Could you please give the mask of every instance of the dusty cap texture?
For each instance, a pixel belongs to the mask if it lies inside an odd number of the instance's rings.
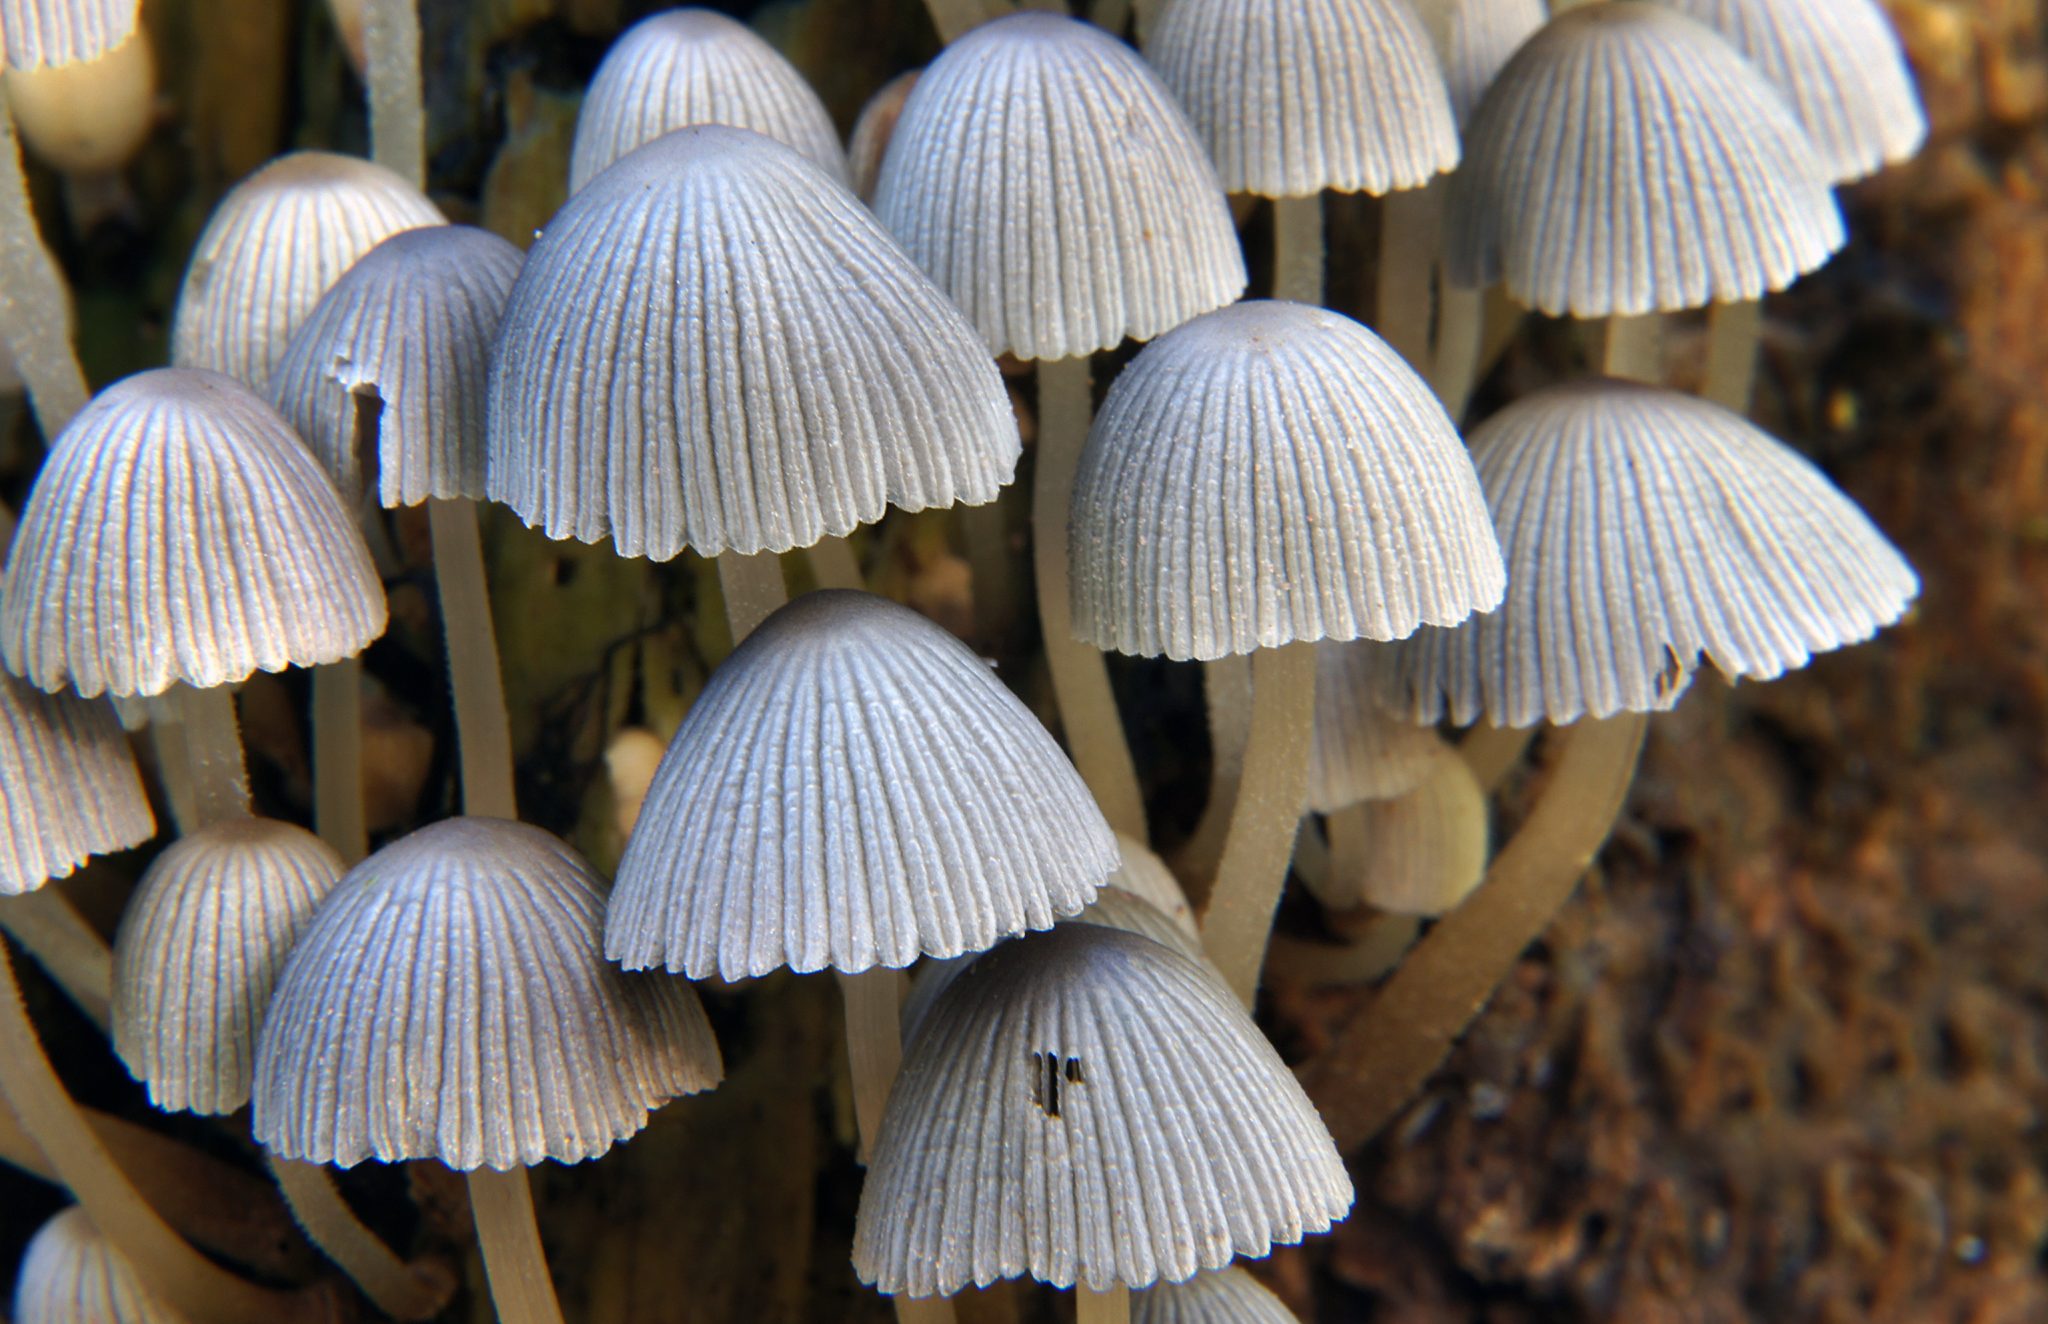
[[[1466,126],[1466,160],[1449,184],[1445,246],[1446,278],[1464,287],[1503,281],[1510,296],[1547,314],[1589,317],[1684,309],[1716,302],[1758,298],[1822,264],[1845,240],[1841,216],[1813,148],[1776,89],[1712,30],[1662,5],[1622,1],[1575,6],[1549,22],[1503,68]]]
[[[1298,641],[1401,638],[1423,623],[1453,624],[1500,602],[1501,557],[1466,449],[1427,385],[1378,336],[1339,314],[1299,304],[1261,301],[1236,305],[1195,319],[1151,344],[1119,375],[1093,425],[1077,471],[1070,528],[1074,633],[1101,648],[1136,654],[1205,659]]]
[[[4,45],[5,65],[18,70],[67,65],[93,60],[128,40],[134,33],[141,0],[0,0],[0,45]]]
[[[0,644],[8,667],[48,690],[72,684],[82,695],[157,695],[178,681],[204,689],[243,679],[255,671],[326,663],[357,653],[386,627],[386,599],[360,533],[319,464],[271,406],[233,379],[193,369],[155,369],[126,378],[100,393],[62,432],[39,474],[11,550],[0,608]]]
[[[575,192],[623,155],[673,130],[696,124],[723,124],[752,130],[795,149],[842,183],[847,182],[847,160],[827,109],[794,66],[746,25],[710,9],[681,8],[651,15],[627,30],[610,48],[587,89],[578,115],[570,162],[570,190]]]
[[[1419,187],[1458,163],[1459,145],[1445,78],[1426,31],[1406,0],[1298,0],[1284,5],[1265,0],[1174,0],[1145,41],[1145,54],[1184,109],[1215,163],[1224,190],[1270,197],[1305,197],[1325,189],[1376,194]]]
[[[23,894],[68,874],[92,855],[134,846],[154,836],[155,824],[128,743],[110,707],[66,693],[48,694],[0,672],[0,896]]]
[[[1507,601],[1500,611],[1453,631],[1426,631],[1397,647],[1398,664],[1386,671],[1390,703],[1420,720],[1522,726],[1671,708],[1703,656],[1730,679],[1768,679],[1804,665],[1812,655],[1865,639],[1900,616],[1919,590],[1915,573],[1866,516],[1809,461],[1736,415],[1694,397],[1633,383],[1594,379],[1554,387],[1504,409],[1473,433],[1473,451],[1510,568]]]
[[[718,1049],[693,989],[678,980],[623,974],[600,957],[603,885],[580,855],[541,829],[502,820],[457,817],[420,830],[372,856],[337,883],[288,960],[260,1034],[254,1093],[254,1131],[259,1141],[282,1157],[347,1166],[362,1160],[436,1159],[457,1170],[591,1159],[643,1128],[650,1111],[673,1097],[711,1087],[722,1075]]]
[[[885,1293],[926,1296],[1024,1274],[1061,1286],[1149,1286],[1323,1231],[1349,1211],[1352,1189],[1332,1140],[1290,1072],[1224,986],[1192,960],[1148,938],[1091,924],[1068,924],[1006,944],[979,959],[941,993],[911,1045],[891,1095],[862,1194],[852,1255],[856,1272]]]
[[[1199,1273],[1181,1283],[1162,1283],[1132,1295],[1131,1324],[1298,1324],[1297,1317],[1253,1276],[1240,1267],[1232,1266],[1212,1272]]]
[[[912,610],[864,592],[809,593],[776,612],[719,667],[678,730],[657,772],[621,862],[606,930],[606,954],[634,969],[658,966],[695,978],[755,976],[777,969],[858,971],[977,951],[1022,930],[1044,928],[1086,905],[1118,862],[1115,838],[1073,767],[1034,716],[964,644]]]
[[[1030,359],[1067,358],[1154,335],[1237,297],[1247,284],[1244,265],[1225,197],[1203,148],[1170,94],[1135,52],[1100,29],[1064,16],[1027,11],[984,23],[947,47],[913,88],[889,143],[875,197],[876,214],[966,313],[992,351]]]
[[[744,129],[703,125],[673,132],[624,157],[570,199],[529,253],[507,309],[491,373],[487,423],[488,492],[552,538],[611,539],[621,554],[669,559],[687,548],[704,555],[791,550],[879,518],[888,505],[910,510],[989,502],[1012,476],[1022,446],[1002,380],[969,325],[844,186],[786,147]]]
[[[126,1259],[99,1231],[81,1206],[64,1208],[45,1223],[29,1242],[15,1283],[12,1317],[16,1324],[186,1324],[185,1318],[151,1295]]]
[[[1441,60],[1456,122],[1463,127],[1489,86],[1517,49],[1547,21],[1548,12],[1541,0],[1418,0],[1415,8]]]
[[[1410,792],[1428,776],[1436,760],[1451,752],[1434,729],[1384,711],[1378,704],[1384,687],[1378,672],[1392,664],[1392,655],[1377,642],[1368,640],[1318,644],[1314,719],[1309,764],[1308,807],[1325,814],[1363,801],[1388,798]]]
[[[360,498],[366,467],[376,472],[379,503],[387,507],[415,505],[431,498],[481,498],[485,495],[484,398],[491,346],[522,259],[516,247],[489,232],[466,226],[428,226],[401,232],[376,245],[334,283],[294,335],[269,384],[268,395],[320,460],[351,504]]]

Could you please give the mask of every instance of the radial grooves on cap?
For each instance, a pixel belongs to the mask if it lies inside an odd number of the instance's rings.
[[[239,680],[256,671],[329,662],[358,652],[385,629],[386,599],[361,537],[329,479],[291,429],[269,405],[232,379],[196,370],[156,369],[129,377],[100,393],[61,434],[38,477],[14,543],[0,619],[6,665],[48,690],[71,684],[82,694],[153,695],[180,681],[202,689]]]
[[[1077,923],[1018,940],[984,956],[941,994],[905,1057],[873,1154],[856,1224],[853,1258],[858,1275],[884,1292],[924,1296],[1025,1274],[1061,1286],[1171,1282],[1324,1230],[1351,1207],[1352,1189],[1332,1140],[1290,1072],[1223,986],[1194,962],[1147,938]]]
[[[1165,87],[1134,52],[1099,29],[1055,14],[1021,13],[983,24],[946,48],[913,88],[892,136],[877,188],[875,212],[968,316],[992,351],[1030,359],[1069,357],[1153,336],[1238,296],[1247,279],[1228,205],[1199,141]]]
[[[1120,857],[1118,865],[1105,881],[1105,886],[1126,892],[1143,900],[1172,920],[1187,937],[1199,944],[1199,931],[1184,889],[1163,860],[1142,843],[1119,832],[1116,839]]]
[[[1067,922],[1093,924],[1146,937],[1199,962],[1204,960],[1199,937],[1190,934],[1172,917],[1153,904],[1132,893],[1113,886],[1105,886],[1088,906]]]
[[[265,389],[294,332],[330,286],[364,254],[394,232],[446,222],[425,197],[395,173],[366,160],[322,152],[299,152],[275,160],[234,187],[216,208],[197,242],[180,291],[172,329],[172,359],[177,366],[209,369],[232,376],[259,391]]]
[[[1131,1301],[1131,1324],[1300,1324],[1295,1315],[1274,1295],[1245,1270],[1234,1265],[1214,1272],[1199,1273],[1181,1283],[1163,1283],[1133,1294]]]
[[[705,555],[789,550],[877,519],[890,504],[906,510],[989,502],[1012,476],[1022,446],[1003,382],[969,325],[848,191],[791,150],[742,129],[704,125],[676,131],[626,156],[570,199],[529,254],[508,306],[492,370],[488,413],[489,493],[555,539],[613,540],[621,554],[667,559],[687,548]]]
[[[112,1025],[115,1051],[160,1109],[215,1114],[233,1112],[249,1099],[257,1033],[284,960],[346,865],[332,849],[302,828],[268,819],[238,818],[217,823],[181,838],[151,862],[124,914],[114,950]]]
[[[1790,103],[1829,180],[1840,183],[1862,178],[1917,151],[1927,135],[1927,121],[1897,36],[1883,10],[1871,0],[1663,0],[1718,31],[1757,66]]]
[[[0,43],[4,43],[6,65],[17,70],[66,65],[93,60],[129,39],[134,33],[140,0],[0,0]]]
[[[650,1110],[675,1096],[711,1087],[721,1075],[717,1048],[693,989],[680,981],[624,974],[601,959],[602,883],[580,856],[543,831],[507,821],[464,818],[438,823],[382,850],[341,879],[287,962],[260,1037],[254,1098],[257,1139],[282,1156],[326,1163],[433,1158],[459,1170],[590,1159],[642,1128]]]
[[[124,1257],[99,1231],[82,1207],[74,1205],[60,1211],[41,1226],[26,1248],[14,1287],[13,1319],[19,1324],[186,1324],[185,1318],[150,1294]]]
[[[848,182],[847,161],[828,111],[798,69],[747,26],[709,9],[685,8],[655,14],[634,25],[609,49],[587,90],[578,115],[570,162],[570,190],[577,191],[618,158],[672,130],[696,124],[723,124],[752,130],[794,149],[844,184]]]
[[[91,856],[136,845],[152,837],[156,828],[127,740],[109,707],[68,693],[46,694],[0,671],[0,897],[38,890],[47,880],[65,876]]]
[[[1418,187],[1458,164],[1459,143],[1441,67],[1424,28],[1405,0],[1301,0],[1281,6],[1266,0],[1175,0],[1146,41],[1145,52],[1205,143],[1227,192],[1298,198],[1326,189],[1377,194]]]
[[[1207,659],[1300,640],[1404,637],[1422,623],[1453,624],[1501,599],[1502,566],[1478,484],[1461,441],[1429,389],[1379,337],[1338,314],[1297,304],[1255,301],[1196,318],[1148,347],[1117,378],[1091,431],[1077,474],[1070,530],[1074,632],[1101,647],[1134,654]]]
[[[1899,617],[1919,590],[1915,573],[1864,514],[1809,461],[1728,411],[1687,395],[1619,381],[1591,380],[1555,387],[1505,409],[1473,433],[1473,450],[1508,560],[1509,588],[1504,608],[1455,631],[1426,631],[1398,647],[1398,665],[1388,671],[1392,701],[1421,720],[1524,726],[1672,707],[1702,654],[1729,678],[1768,679],[1805,664],[1812,655],[1867,638]]]
[[[1325,814],[1364,801],[1396,797],[1412,790],[1428,777],[1435,762],[1450,751],[1434,729],[1384,711],[1378,704],[1383,685],[1378,674],[1393,663],[1392,655],[1374,641],[1325,642],[1318,645],[1314,720],[1309,768],[1308,807]]]
[[[1494,79],[1519,47],[1546,22],[1549,13],[1541,0],[1419,0],[1416,9],[1437,42],[1456,123],[1463,126]]]
[[[268,395],[304,439],[352,503],[361,495],[366,460],[374,462],[382,506],[413,506],[431,498],[481,498],[485,495],[484,402],[490,350],[521,262],[519,249],[489,232],[466,226],[430,226],[399,232],[371,249],[328,290],[293,337],[270,382]],[[360,413],[374,408],[376,455],[360,455]]]
[[[1823,263],[1845,240],[1841,216],[1812,148],[1780,96],[1752,66],[1709,29],[1663,6],[1625,1],[1577,6],[1558,16],[1519,50],[1495,80],[1467,125],[1465,165],[1452,177],[1447,202],[1446,261],[1449,280],[1469,287],[1504,279],[1509,295],[1548,314],[1587,317],[1677,310],[1719,301],[1759,298]]]
[[[772,616],[716,672],[685,719],[659,768],[621,863],[607,927],[606,954],[633,969],[660,966],[695,978],[755,976],[780,968],[856,971],[985,949],[1007,935],[1046,927],[1086,905],[1118,861],[1114,837],[1075,770],[1033,715],[964,644],[907,608],[861,592],[808,594]]]

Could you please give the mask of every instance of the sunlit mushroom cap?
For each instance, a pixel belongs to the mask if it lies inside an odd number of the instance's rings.
[[[1351,1207],[1352,1189],[1330,1135],[1285,1065],[1222,984],[1193,961],[1150,939],[1094,924],[1068,924],[1006,944],[980,958],[941,994],[909,1049],[888,1104],[862,1195],[852,1254],[857,1274],[886,1293],[925,1296],[1025,1274],[1058,1285],[1139,1286],[1176,1279],[1325,1230]]]
[[[18,70],[91,61],[129,39],[135,31],[140,0],[0,0],[0,44],[4,44],[5,64]]]
[[[82,1207],[74,1205],[60,1211],[42,1226],[28,1244],[15,1285],[12,1317],[16,1324],[186,1324],[185,1318],[151,1294],[124,1256],[100,1232]]]
[[[92,855],[137,845],[154,835],[155,824],[126,739],[110,707],[65,693],[46,694],[0,671],[0,897],[38,890],[48,880],[66,875]]]
[[[1437,916],[1452,910],[1482,879],[1488,862],[1489,828],[1486,794],[1465,760],[1446,749],[1417,786],[1397,797],[1369,800],[1352,809],[1357,821],[1330,829],[1357,831],[1363,848],[1354,861],[1334,852],[1331,868],[1306,875],[1305,880],[1318,900],[1333,910],[1350,910],[1366,904],[1397,915]]]
[[[1134,51],[1096,27],[1059,15],[1027,11],[984,23],[947,47],[914,87],[891,138],[874,201],[878,216],[966,313],[992,351],[1034,360],[1069,357],[1156,335],[1238,296],[1248,279],[1226,200],[1202,146],[1168,91]]]
[[[1897,36],[1881,6],[1868,0],[1662,0],[1715,29],[1764,73],[1786,98],[1809,137],[1827,177],[1837,183],[1858,179],[1913,155],[1927,136],[1927,121]]]
[[[1434,729],[1385,712],[1378,704],[1383,685],[1378,674],[1392,663],[1391,653],[1373,641],[1326,642],[1318,645],[1314,724],[1312,729],[1307,804],[1314,811],[1327,813],[1367,800],[1390,798],[1410,792],[1429,775],[1435,762],[1451,752]]]
[[[431,825],[385,848],[347,873],[322,904],[286,964],[258,1041],[253,1125],[257,1140],[283,1157],[338,1164],[432,1158],[460,1170],[591,1159],[644,1127],[650,1111],[673,1097],[712,1087],[722,1073],[718,1049],[693,989],[679,980],[624,974],[601,959],[603,883],[579,854],[541,829],[498,819],[456,818]]]
[[[1465,162],[1448,186],[1445,262],[1448,279],[1465,287],[1503,280],[1510,296],[1547,314],[1587,317],[1666,311],[1763,296],[1823,263],[1845,240],[1841,216],[1814,151],[1778,92],[1712,30],[1662,5],[1618,0],[1574,7],[1554,18],[1516,53],[1490,87],[1465,129]]]
[[[1451,624],[1498,604],[1502,589],[1500,555],[1466,450],[1428,386],[1379,337],[1338,313],[1298,304],[1259,300],[1195,318],[1147,347],[1118,377],[1094,423],[1077,471],[1070,528],[1074,633],[1103,648],[1134,654],[1207,659],[1301,640],[1404,637],[1422,623]]]
[[[393,233],[420,226],[445,224],[445,218],[421,193],[392,171],[361,158],[309,151],[278,158],[235,186],[218,204],[197,242],[180,291],[172,329],[172,357],[175,365],[223,372],[258,390],[265,389],[292,336],[329,287],[363,255]]]
[[[1729,411],[1687,395],[1627,382],[1589,379],[1549,389],[1504,409],[1472,434],[1473,452],[1510,568],[1504,608],[1454,631],[1425,631],[1397,646],[1398,664],[1387,671],[1393,705],[1419,719],[1522,726],[1671,708],[1703,656],[1729,678],[1769,679],[1897,620],[1919,589],[1912,569],[1862,512],[1807,460]]]
[[[465,226],[429,226],[400,232],[378,244],[333,284],[293,337],[269,385],[268,395],[310,446],[351,502],[359,496],[366,466],[375,468],[381,505],[415,505],[430,498],[481,498],[485,495],[484,399],[491,346],[521,262],[519,249],[487,231]]]
[[[214,1114],[233,1112],[249,1099],[258,1028],[285,959],[319,903],[343,873],[346,864],[330,847],[302,828],[268,819],[237,816],[186,834],[153,860],[123,915],[114,950],[112,1025],[115,1050],[159,1109]]]
[[[386,627],[386,599],[361,535],[320,466],[274,409],[235,380],[198,370],[156,369],[130,376],[103,391],[64,429],[36,481],[8,561],[0,633],[7,666],[47,690],[73,684],[81,694],[152,695],[180,681],[203,689],[243,679],[254,671],[326,663],[357,653]]]
[[[488,414],[489,493],[554,538],[612,539],[620,553],[668,560],[686,548],[705,554],[790,550],[879,518],[885,509],[988,503],[1013,473],[1022,445],[1003,383],[972,329],[847,189],[790,149],[744,129],[700,125],[676,131],[624,157],[571,198],[530,252],[510,300],[492,368]]]
[[[1299,1324],[1296,1316],[1273,1294],[1246,1270],[1234,1265],[1212,1272],[1199,1273],[1181,1283],[1161,1283],[1131,1296],[1131,1324]]]
[[[1225,190],[1271,197],[1309,196],[1326,189],[1377,194],[1418,187],[1458,164],[1459,144],[1442,69],[1425,30],[1406,0],[1174,0],[1145,41],[1145,55],[1180,102],[1213,159]]]
[[[610,48],[591,82],[579,110],[570,162],[570,188],[573,193],[625,154],[673,130],[696,124],[724,124],[752,130],[794,149],[844,184],[847,180],[847,161],[828,111],[796,67],[747,26],[712,9],[680,8],[648,16],[629,29]]]
[[[777,969],[857,971],[980,950],[1023,930],[1044,928],[1088,903],[1118,861],[1114,836],[1073,767],[1034,716],[964,644],[912,610],[867,593],[811,593],[778,610],[721,665],[686,716],[658,771],[620,865],[606,932],[606,953],[633,970],[658,965],[694,978],[755,976]]]
[[[1516,50],[1547,21],[1548,12],[1541,0],[1417,0],[1415,7],[1441,59],[1456,123],[1464,125],[1488,88]]]

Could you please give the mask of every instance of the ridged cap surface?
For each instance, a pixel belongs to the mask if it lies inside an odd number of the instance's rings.
[[[1504,281],[1510,296],[1547,314],[1586,317],[1679,310],[1715,302],[1759,298],[1820,265],[1845,242],[1842,218],[1813,149],[1775,88],[1711,30],[1662,5],[1620,0],[1576,6],[1551,20],[1503,68],[1466,126],[1466,161],[1448,185],[1445,251],[1447,279],[1464,287]]]
[[[1064,358],[1154,336],[1237,297],[1248,280],[1226,200],[1203,148],[1170,94],[1135,52],[1099,29],[1064,16],[1028,11],[986,22],[948,46],[918,81],[894,130],[877,187],[875,212],[966,313],[992,351],[1030,359]]]
[[[686,548],[705,554],[790,550],[877,519],[890,504],[907,510],[990,502],[1013,474],[1022,444],[1001,378],[968,324],[847,190],[790,149],[742,129],[701,125],[679,130],[629,154],[572,197],[528,255],[507,310],[492,370],[488,411],[489,493],[554,538],[612,539],[620,553],[668,560]]]
[[[1199,1273],[1181,1283],[1162,1283],[1134,1294],[1131,1299],[1131,1324],[1299,1324],[1296,1316],[1252,1275],[1235,1265],[1212,1272]]]
[[[220,371],[262,391],[295,331],[326,291],[360,257],[393,233],[420,226],[445,224],[443,214],[400,176],[365,159],[309,150],[278,158],[235,186],[216,207],[196,245],[179,294],[172,329],[172,361],[178,366]]]
[[[648,16],[629,29],[611,46],[588,87],[578,115],[570,163],[570,188],[573,193],[625,154],[673,130],[696,124],[724,124],[756,131],[797,151],[844,184],[848,178],[847,161],[828,111],[799,71],[751,28],[712,9],[680,8]]]
[[[129,1263],[99,1231],[81,1206],[66,1207],[42,1225],[27,1246],[13,1291],[14,1324],[186,1324],[185,1318],[150,1294]]]
[[[1185,891],[1164,860],[1142,843],[1120,832],[1116,838],[1120,861],[1104,886],[1126,892],[1143,900],[1168,917],[1199,948],[1199,929]]]
[[[644,1127],[650,1111],[672,1098],[714,1086],[722,1072],[718,1050],[694,990],[678,980],[624,974],[601,959],[603,884],[580,855],[541,829],[501,820],[456,817],[425,828],[383,849],[347,874],[323,903],[286,965],[260,1036],[254,1094],[254,1130],[259,1142],[284,1157],[343,1165],[431,1157],[459,1170],[588,1160]]]
[[[1451,910],[1482,881],[1488,861],[1490,831],[1486,794],[1464,760],[1448,750],[1422,782],[1400,797],[1371,800],[1352,809],[1358,821],[1331,830],[1357,830],[1362,844],[1359,872],[1347,872],[1335,866],[1311,877],[1310,889],[1325,906],[1341,911],[1367,904],[1397,915],[1438,916]]]
[[[925,1296],[1025,1274],[1057,1285],[1146,1287],[1325,1230],[1351,1208],[1352,1188],[1329,1134],[1290,1072],[1224,986],[1195,962],[1147,938],[1095,925],[1071,924],[1014,941],[980,958],[942,993],[909,1049],[889,1100],[861,1198],[852,1257],[857,1274],[886,1293]]]
[[[241,680],[255,671],[324,663],[355,654],[384,631],[386,598],[360,533],[316,460],[272,407],[233,379],[191,369],[155,369],[128,377],[101,392],[62,432],[39,474],[11,550],[0,614],[0,640],[7,666],[47,690],[71,684],[82,694],[154,695],[180,681],[202,689]]]
[[[875,92],[862,107],[848,141],[847,156],[854,190],[863,201],[872,203],[878,182],[882,161],[909,94],[922,74],[922,69],[912,69],[896,75]]]
[[[1840,183],[1858,179],[1914,155],[1927,136],[1927,120],[1897,36],[1883,9],[1873,0],[1663,0],[1719,32],[1758,67],[1788,100],[1830,180]]]
[[[1626,382],[1595,379],[1558,386],[1511,405],[1473,432],[1473,451],[1508,561],[1509,589],[1503,609],[1455,631],[1426,631],[1398,646],[1398,666],[1389,669],[1390,701],[1419,720],[1521,726],[1670,708],[1683,692],[1702,654],[1730,679],[1768,679],[1806,664],[1812,655],[1866,639],[1901,615],[1920,587],[1913,571],[1867,517],[1810,462],[1731,412],[1686,395]]]
[[[487,231],[465,226],[429,226],[399,232],[371,249],[330,288],[294,335],[269,384],[268,396],[298,431],[352,504],[360,496],[367,461],[375,467],[380,505],[413,506],[430,498],[481,498],[485,495],[484,404],[490,350],[523,257],[515,246]],[[364,441],[375,443],[374,456],[358,454]],[[365,427],[365,412],[374,416],[373,430]]]
[[[132,37],[141,0],[0,0],[0,44],[4,44],[6,66],[16,69],[69,65],[95,59]]]
[[[1502,589],[1500,555],[1466,450],[1428,386],[1379,337],[1340,314],[1299,304],[1257,301],[1209,313],[1163,336],[1125,367],[1107,396],[1079,462],[1069,529],[1074,633],[1102,648],[1133,654],[1205,659],[1298,641],[1403,638],[1422,623],[1451,624],[1498,604]]]
[[[1314,720],[1309,765],[1308,808],[1324,814],[1362,802],[1407,794],[1428,777],[1436,761],[1452,752],[1434,729],[1386,712],[1378,704],[1385,684],[1380,674],[1394,664],[1390,651],[1373,641],[1326,642],[1318,645]]]
[[[181,837],[152,861],[123,915],[114,948],[112,1026],[115,1051],[161,1110],[217,1114],[232,1112],[249,1100],[258,1028],[287,955],[345,868],[343,860],[321,840],[296,825],[242,816],[222,821]]]
[[[775,613],[720,666],[682,723],[658,771],[620,865],[606,932],[606,954],[633,969],[660,966],[694,978],[755,976],[777,969],[856,971],[978,951],[1022,930],[1044,928],[1085,906],[1117,863],[1116,841],[1076,771],[1034,716],[964,644],[910,609],[867,593],[809,593]]]
[[[1174,0],[1146,39],[1145,54],[1186,111],[1228,192],[1274,197],[1309,196],[1326,189],[1375,194],[1418,187],[1458,164],[1459,142],[1442,69],[1425,30],[1406,0]]]
[[[1548,12],[1541,0],[1419,0],[1415,6],[1441,60],[1456,122],[1463,127],[1489,86],[1518,48],[1547,22]]]
[[[91,856],[140,844],[155,834],[155,824],[126,738],[109,705],[83,700],[70,693],[47,694],[0,671],[0,897],[34,891],[51,879],[66,876]]]

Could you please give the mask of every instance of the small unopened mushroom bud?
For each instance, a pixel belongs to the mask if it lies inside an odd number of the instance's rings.
[[[64,173],[79,174],[117,170],[136,152],[149,132],[157,83],[154,62],[146,37],[139,33],[97,58],[83,63],[10,71],[6,79],[7,99],[24,141],[37,157]]]

